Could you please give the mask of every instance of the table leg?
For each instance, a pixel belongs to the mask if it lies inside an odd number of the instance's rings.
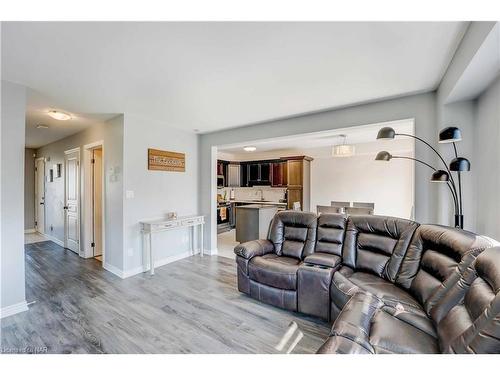
[[[191,255],[195,255],[194,243],[195,237],[195,227],[194,225],[190,227],[190,249]]]
[[[203,238],[204,230],[204,226],[202,223],[200,226],[201,229],[200,234],[200,254],[203,258],[204,252],[203,248],[204,244],[204,240]]]
[[[149,246],[150,264],[150,275],[154,275],[154,255],[152,241],[152,234],[150,231],[149,236]]]

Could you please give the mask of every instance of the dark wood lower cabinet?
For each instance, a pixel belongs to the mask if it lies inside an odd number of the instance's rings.
[[[298,202],[301,204],[301,208],[304,209],[303,204],[303,189],[301,188],[288,188],[287,191],[287,208],[289,209],[293,209],[293,204],[294,202]]]

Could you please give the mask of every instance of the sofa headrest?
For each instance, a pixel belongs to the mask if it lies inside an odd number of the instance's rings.
[[[272,221],[269,236],[269,240],[274,244],[276,254],[302,259],[314,252],[316,237],[317,217],[314,213],[298,211],[281,211],[276,214]]]

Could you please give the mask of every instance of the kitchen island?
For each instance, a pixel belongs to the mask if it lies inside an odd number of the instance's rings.
[[[247,205],[236,207],[236,241],[240,243],[267,237],[271,221],[278,210],[277,205],[255,204],[251,204]]]

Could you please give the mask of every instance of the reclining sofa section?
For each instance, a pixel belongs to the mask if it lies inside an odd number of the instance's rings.
[[[273,218],[268,238],[240,244],[235,249],[239,290],[263,302],[286,309],[334,321],[330,337],[320,349],[319,353],[483,353],[500,352],[500,248],[486,249],[495,245],[494,241],[463,230],[435,225],[420,225],[409,220],[379,216],[346,216],[334,214],[324,214],[318,217],[313,213],[282,211]]]

